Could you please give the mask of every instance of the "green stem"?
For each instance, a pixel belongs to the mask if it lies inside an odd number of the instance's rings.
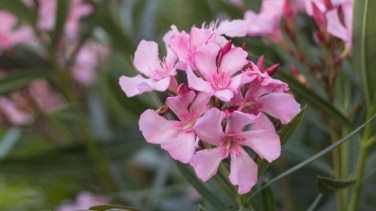
[[[354,191],[350,202],[349,211],[357,210],[358,204],[359,206],[359,201],[363,185],[364,179],[363,177],[366,160],[370,146],[369,146],[372,142],[372,137],[371,139],[373,126],[372,122],[365,127],[363,137],[360,143],[360,150],[357,167],[358,167],[356,173],[356,179],[354,187]],[[372,113],[369,109],[366,117],[370,118],[371,117],[373,112]]]

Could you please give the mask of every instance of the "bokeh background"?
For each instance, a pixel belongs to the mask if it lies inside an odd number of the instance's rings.
[[[188,182],[167,154],[157,146],[146,144],[138,129],[138,117],[146,108],[156,108],[149,94],[128,99],[119,87],[118,78],[122,75],[135,76],[136,72],[132,64],[132,56],[141,39],[151,40],[161,43],[165,33],[174,25],[180,30],[189,30],[192,25],[200,26],[218,20],[242,18],[246,9],[259,10],[261,0],[247,0],[241,7],[232,1],[190,0],[53,0],[42,1],[0,0],[0,210],[18,211],[41,210],[67,210],[80,200],[86,201],[84,206],[91,206],[98,202],[130,206],[144,210],[183,211],[197,210],[199,204],[209,209],[213,209]],[[234,38],[236,44],[246,43],[252,60],[256,61],[260,55],[264,55],[269,64],[279,63],[281,74],[276,76],[288,81],[302,107],[308,104],[304,119],[296,133],[284,148],[281,156],[260,179],[266,181],[316,153],[331,143],[322,109],[328,105],[306,93],[298,79],[291,72],[291,64],[296,64],[299,70],[299,61],[287,54],[280,46],[262,37]],[[326,155],[272,185],[276,204],[282,210],[306,210],[319,194],[316,185],[316,175],[329,176],[333,174],[330,155]],[[313,20],[303,14],[298,14],[294,21],[301,46],[311,63],[320,63],[315,56],[324,52],[312,35],[317,28]],[[351,106],[360,100],[361,95],[349,62],[344,62],[339,85],[340,89],[348,89],[346,97],[351,99]],[[367,179],[361,203],[365,211],[376,206],[375,181]],[[324,194],[320,203],[320,210],[335,210],[334,194]],[[354,169],[358,147],[355,141],[348,141],[351,151],[348,159],[349,169]],[[347,114],[355,126],[364,119],[365,111],[360,105],[355,114]],[[368,164],[370,179],[376,153]],[[332,112],[334,119],[341,121],[341,115]],[[230,202],[228,210],[236,209]],[[165,94],[156,94],[161,99],[165,98]],[[325,96],[318,90],[315,96]]]

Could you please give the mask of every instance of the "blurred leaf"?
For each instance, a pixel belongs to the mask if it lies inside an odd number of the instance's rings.
[[[290,122],[281,129],[278,132],[281,142],[281,146],[283,147],[295,132],[300,124],[304,116],[304,114],[306,110],[306,105]],[[270,164],[265,160],[263,160],[259,159],[257,163],[258,163],[259,169],[259,173],[258,171],[259,176],[262,175],[269,166]]]
[[[51,37],[52,46],[54,47],[59,43],[60,39],[66,31],[64,29],[68,15],[69,15],[71,4],[70,6],[70,1],[64,0],[58,0],[57,2],[56,19],[54,31],[52,33],[52,39]]]
[[[282,71],[277,71],[275,74],[276,78],[278,78],[287,83],[295,95],[303,99],[310,105],[311,105],[318,110],[327,116],[327,117],[332,119],[336,121],[339,125],[346,126],[350,126],[350,124],[347,118],[341,113],[332,105],[330,104],[324,99],[308,88],[303,85],[291,76],[288,74]]]
[[[4,95],[8,93],[13,91],[18,90],[27,86],[35,80],[38,79],[47,77],[49,75],[45,72],[28,70],[29,71],[15,71],[11,73],[4,77],[0,78],[0,95]]]
[[[5,133],[3,137],[1,137],[0,146],[0,159],[1,159],[7,156],[8,152],[11,150],[18,140],[22,133],[20,129],[21,128],[12,127],[14,128],[11,128]]]
[[[199,203],[197,211],[208,211],[200,204]]]
[[[253,192],[251,196],[247,199],[249,200],[255,196],[255,195],[268,186],[286,176],[300,169],[322,156],[331,151],[343,143],[349,140],[350,140],[350,138],[361,130],[368,124],[375,119],[376,115],[376,114],[369,119],[357,128],[339,140],[335,141],[335,142],[319,152],[313,156],[294,166],[287,170],[271,180],[265,185],[262,186]]]
[[[307,211],[315,211],[318,205],[322,198],[322,194],[319,194],[315,199],[311,205],[307,208]]]
[[[261,194],[261,199],[262,203],[261,204],[261,209],[259,210],[275,211],[276,209],[276,203],[275,199],[274,194],[270,186],[268,186],[268,187],[262,190],[260,194]],[[266,183],[266,181],[262,181],[262,185],[265,185]]]
[[[115,209],[119,211],[121,210],[124,211],[141,211],[141,210],[136,208],[127,206],[119,205],[97,205],[99,206],[94,206],[89,208],[89,210],[98,211],[107,211],[111,209]]]
[[[175,160],[175,164],[181,173],[189,182],[201,195],[203,197],[214,207],[218,210],[225,210],[227,209],[225,204],[224,204],[222,200],[217,197],[217,193],[213,193],[203,182],[199,180],[192,170],[188,168],[190,168],[190,166],[181,163]]]
[[[370,0],[358,0],[354,2],[353,14],[352,43],[352,54],[353,60],[354,70],[358,75],[364,90],[365,95],[368,106],[372,107],[371,110],[375,111],[376,107],[376,84],[374,80],[376,79],[376,73],[375,69],[376,65],[376,29],[374,21],[376,20],[376,1]]]
[[[318,176],[317,179],[317,188],[319,193],[325,194],[337,191],[338,190],[347,187],[351,185],[355,182],[355,179],[349,180],[335,180],[330,178]]]
[[[36,13],[29,8],[20,0],[1,0],[0,3],[0,8],[6,9],[20,17],[32,24],[34,24],[36,21]]]

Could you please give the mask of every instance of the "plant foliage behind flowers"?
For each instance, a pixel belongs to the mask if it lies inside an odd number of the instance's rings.
[[[0,210],[61,210],[247,210],[368,210],[376,206],[373,191],[376,185],[374,181],[375,105],[373,64],[376,46],[374,25],[376,4],[369,0],[297,0],[219,1],[199,0],[185,1],[163,0],[112,1],[98,0],[1,0],[0,5],[0,194]]]

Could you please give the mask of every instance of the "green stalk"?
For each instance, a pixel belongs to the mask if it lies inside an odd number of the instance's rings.
[[[372,132],[373,124],[371,123],[366,125],[363,136],[362,140],[360,142],[360,151],[357,166],[358,167],[356,173],[356,179],[354,187],[354,191],[350,202],[349,211],[357,210],[358,204],[359,206],[359,201],[364,181],[363,175],[366,162],[365,162],[367,157],[369,148],[370,148],[370,144],[372,144]],[[373,113],[372,111],[368,110],[367,117],[367,119],[371,117]]]

